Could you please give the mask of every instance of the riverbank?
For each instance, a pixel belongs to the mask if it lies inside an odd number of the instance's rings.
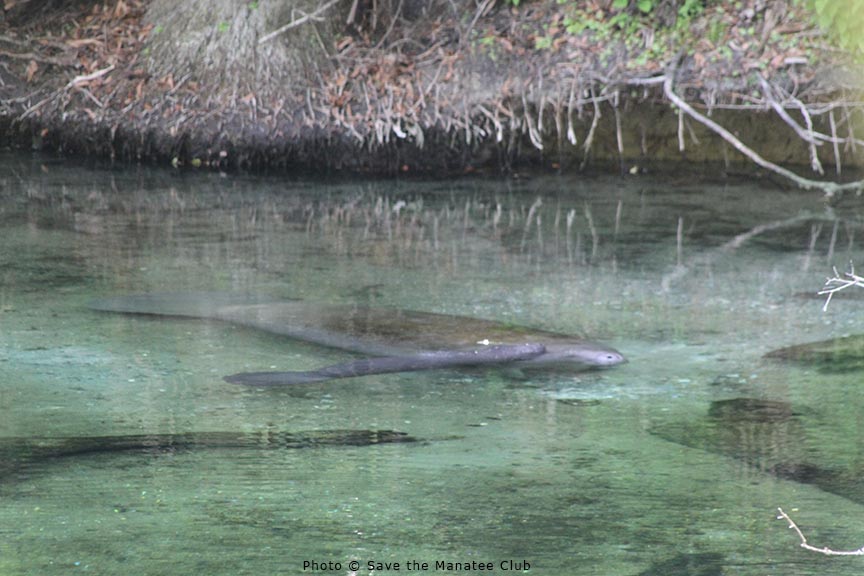
[[[173,4],[159,0],[113,0],[100,6],[72,9],[34,0],[8,3],[0,32],[0,133],[7,145],[114,159],[224,168],[273,168],[382,173],[457,173],[531,168],[573,170],[594,167],[638,172],[669,161],[707,163],[719,170],[792,166],[802,174],[842,178],[842,170],[862,163],[855,123],[861,112],[853,64],[830,45],[799,4],[757,1],[713,4],[687,14],[673,2],[658,2],[647,16],[633,7],[618,11],[608,2],[560,4],[554,1],[524,2],[519,6],[489,0],[468,11],[455,11],[452,3],[405,0],[374,9],[358,1],[309,2],[302,12],[251,3],[239,7],[222,2]]]

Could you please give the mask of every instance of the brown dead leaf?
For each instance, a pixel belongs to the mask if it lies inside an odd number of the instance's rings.
[[[785,58],[785,54],[780,53],[773,57],[770,61],[770,67],[773,69],[777,69],[783,66]]]
[[[350,47],[354,42],[353,38],[349,36],[346,36],[341,39],[335,45],[337,52],[341,52]]]
[[[126,4],[123,0],[119,0],[115,6],[113,13],[113,17],[117,19],[121,19],[125,17],[125,16],[129,14],[130,10]]]
[[[25,77],[27,82],[30,83],[38,70],[38,65],[35,60],[31,60],[27,66],[25,72]]]

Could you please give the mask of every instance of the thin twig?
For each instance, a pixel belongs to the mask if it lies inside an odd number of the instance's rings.
[[[762,88],[762,92],[768,104],[784,121],[788,125],[793,129],[800,138],[812,146],[819,146],[822,142],[817,142],[812,132],[812,122],[809,123],[810,130],[806,129],[798,124],[788,113],[782,105],[774,98],[769,84],[762,74],[757,75]]]
[[[310,14],[306,14],[299,19],[293,20],[289,23],[266,35],[259,39],[258,44],[260,45],[293,28],[301,25],[310,20],[316,19],[324,12],[340,1],[338,0],[331,0],[331,1],[321,6],[316,10]]]
[[[835,171],[838,176],[840,175],[842,170],[841,165],[841,160],[839,148],[839,143],[837,139],[837,132],[835,119],[833,111],[832,109],[829,113],[829,120],[833,143],[833,152],[835,160]]]
[[[567,112],[567,138],[570,143],[575,146],[578,142],[578,138],[576,137],[572,119],[574,103],[574,92],[576,84],[576,78],[571,82]]]
[[[855,274],[854,267],[850,261],[850,271],[845,273],[841,276],[836,267],[833,268],[834,276],[827,279],[823,289],[818,292],[819,295],[828,295],[822,311],[826,311],[834,294],[852,286],[864,287],[864,278]]]
[[[785,520],[789,523],[788,527],[796,532],[800,540],[800,546],[808,550],[826,555],[841,556],[859,556],[864,555],[864,547],[854,550],[848,551],[836,550],[826,547],[819,548],[808,543],[807,539],[801,530],[793,520],[782,509],[778,507],[778,514],[777,519],[781,519]]]
[[[375,50],[380,49],[392,31],[401,14],[403,2],[402,0],[399,0],[396,10],[387,29],[381,39],[375,44]]]
[[[85,75],[77,76],[70,81],[66,86],[67,89],[98,78],[114,70],[115,66],[113,64],[105,68],[98,70],[92,73]]]
[[[580,170],[584,169],[587,163],[590,150],[593,143],[594,135],[600,119],[601,113],[598,100],[596,98],[592,98],[594,109],[594,113],[589,131],[583,144],[583,158],[580,166]],[[593,87],[590,89],[592,96],[594,95],[594,89]]]

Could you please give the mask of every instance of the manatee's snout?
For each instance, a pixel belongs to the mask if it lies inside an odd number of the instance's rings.
[[[546,353],[528,361],[525,363],[537,366],[554,366],[569,367],[579,369],[602,368],[610,367],[626,362],[624,356],[615,349],[587,342],[578,341],[574,342],[558,342],[546,343]]]
[[[596,365],[604,367],[613,366],[627,362],[627,359],[622,354],[615,350],[610,349],[596,355],[595,359]]]

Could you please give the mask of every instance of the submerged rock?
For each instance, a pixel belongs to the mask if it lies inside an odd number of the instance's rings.
[[[864,335],[853,335],[838,338],[780,348],[764,355],[765,358],[789,361],[804,364],[826,373],[841,373],[857,371],[864,369]]]

